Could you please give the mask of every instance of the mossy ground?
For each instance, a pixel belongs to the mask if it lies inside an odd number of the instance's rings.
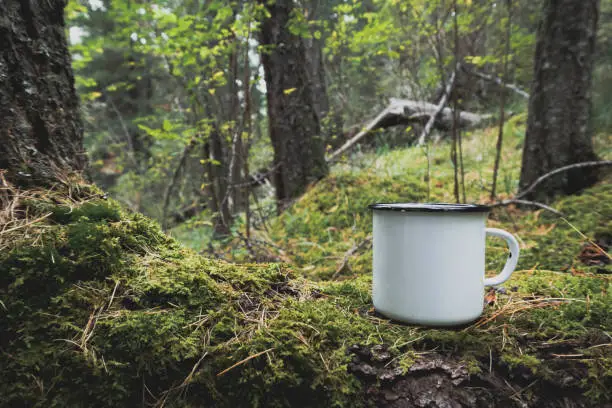
[[[452,172],[446,160],[448,149],[441,145],[432,156],[431,188],[428,196],[424,152],[413,148],[362,157],[357,164],[342,164],[271,225],[270,231],[256,233],[285,250],[286,264],[234,264],[203,258],[162,233],[157,225],[139,214],[129,213],[91,187],[35,193],[7,192],[7,196],[22,197],[14,207],[27,220],[0,235],[0,365],[1,406],[133,406],[137,404],[176,406],[358,406],[367,404],[362,380],[347,369],[352,357],[348,350],[354,343],[367,347],[384,344],[392,355],[389,365],[407,373],[414,362],[434,354],[456,359],[475,377],[501,372],[509,387],[503,389],[509,401],[534,405],[550,390],[560,390],[558,395],[583,394],[595,405],[610,401],[612,385],[612,298],[608,265],[586,265],[579,256],[588,240],[607,239],[610,233],[612,189],[606,182],[553,204],[572,225],[544,213],[511,208],[495,210],[488,224],[508,229],[520,237],[524,247],[519,270],[506,286],[506,292],[491,296],[482,319],[466,328],[449,330],[431,329],[395,324],[375,314],[371,308],[371,253],[366,247],[349,258],[348,268],[337,270],[347,250],[365,239],[372,227],[366,204],[380,200],[452,201]],[[493,130],[473,135],[465,144],[466,194],[473,202],[486,200],[482,184],[489,179]],[[509,194],[516,188],[518,161],[516,139],[504,152],[501,196]],[[497,272],[505,254],[501,243],[489,242],[488,270]]]

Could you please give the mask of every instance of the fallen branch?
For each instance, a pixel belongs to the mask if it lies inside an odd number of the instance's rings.
[[[612,160],[604,160],[600,161],[582,162],[560,167],[545,174],[540,177],[526,189],[519,193],[512,199],[502,200],[490,205],[490,207],[499,207],[513,204],[517,204],[533,206],[549,211],[559,216],[563,216],[563,214],[557,210],[549,206],[539,202],[521,199],[535,190],[537,186],[547,179],[559,173],[578,168],[589,167],[608,166],[612,165]]]
[[[453,71],[450,78],[447,83],[443,94],[436,108],[436,111],[430,116],[428,121],[421,134],[418,139],[417,145],[423,145],[432,128],[435,121],[447,104],[450,95],[455,81],[457,71],[459,67],[458,63],[456,67]]]
[[[559,173],[574,169],[586,167],[612,166],[612,160],[603,160],[601,161],[593,161],[576,163],[558,168],[547,173],[541,176],[537,179],[527,188],[521,192],[516,195],[515,199],[520,199],[524,197],[535,190],[535,188],[545,180]]]
[[[446,107],[442,109],[438,112],[438,106],[428,102],[393,98],[391,98],[388,106],[382,111],[371,121],[356,135],[347,141],[339,148],[326,158],[327,162],[333,162],[356,144],[365,136],[371,132],[378,129],[401,125],[407,125],[415,123],[420,123],[426,125],[432,116],[436,116],[432,126],[444,130],[451,129],[452,125],[452,110]],[[460,111],[458,119],[458,126],[464,128],[475,127],[491,117],[491,115],[482,115],[464,111]]]
[[[348,150],[353,146],[362,138],[377,127],[380,122],[388,115],[391,106],[386,108],[373,120],[361,131],[355,136],[342,145],[342,146],[330,155],[326,160],[327,162],[331,162],[335,161],[338,157]]]
[[[500,78],[473,70],[468,69],[464,67],[463,71],[469,74],[494,83],[498,85],[506,88],[518,94],[527,100],[529,98],[529,94],[521,89],[517,86],[513,84],[504,83]]]

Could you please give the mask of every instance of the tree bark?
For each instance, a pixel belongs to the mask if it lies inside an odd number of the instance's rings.
[[[306,50],[306,61],[308,69],[310,84],[312,90],[314,107],[321,123],[325,119],[329,111],[329,100],[327,94],[327,88],[325,78],[325,70],[322,49],[324,44],[322,39],[310,38],[312,39],[304,39],[304,42]]]
[[[292,200],[300,196],[306,189],[309,184],[322,178],[328,173],[328,168],[324,155],[324,141],[321,135],[321,129],[316,107],[314,92],[310,85],[307,59],[307,50],[301,37],[291,34],[287,28],[293,8],[291,0],[278,0],[273,5],[263,1],[271,16],[263,21],[260,36],[260,41],[263,48],[262,57],[267,88],[268,115],[270,136],[274,150],[275,182],[278,210],[282,211]]]
[[[214,188],[215,194],[210,195],[210,199],[214,201],[209,204],[215,215],[213,219],[215,234],[222,236],[227,236],[230,232],[230,226],[232,222],[232,213],[231,215],[228,199],[228,179],[225,177],[227,166],[224,155],[224,145],[219,130],[216,125],[210,135],[209,166],[209,181]]]
[[[599,5],[599,0],[545,0],[543,18],[538,27],[534,69],[534,77],[529,100],[529,111],[520,182],[520,189],[527,187],[540,176],[556,168],[579,162],[596,160],[589,127],[590,105],[590,93]],[[594,183],[597,179],[597,172],[591,168],[579,168],[567,172],[547,181],[537,194],[527,197],[540,200],[561,193],[571,194]]]
[[[5,0],[0,3],[0,119],[0,169],[6,169],[8,179],[19,185],[46,184],[53,182],[59,176],[84,169],[86,161],[82,143],[83,131],[78,112],[78,100],[74,87],[74,81],[66,39],[63,11],[66,1],[55,1]]]

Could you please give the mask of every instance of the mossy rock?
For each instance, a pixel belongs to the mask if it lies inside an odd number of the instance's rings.
[[[7,243],[0,256],[0,406],[89,407],[151,405],[185,407],[214,406],[504,406],[603,406],[611,402],[612,362],[609,334],[612,328],[612,302],[609,276],[585,271],[576,274],[552,272],[535,268],[516,273],[506,293],[497,293],[479,322],[464,328],[449,330],[423,328],[392,323],[371,310],[371,277],[364,273],[341,282],[310,282],[282,264],[235,265],[202,257],[163,234],[156,223],[121,208],[116,202],[90,195],[85,187],[79,199],[46,199],[42,193],[24,203],[23,211],[38,222],[27,225],[27,232]],[[323,208],[334,225],[351,226],[354,221],[350,210]],[[309,224],[286,213],[287,228],[310,228]],[[365,197],[353,207],[362,209],[372,197]],[[365,227],[370,221],[365,213],[357,223]],[[420,196],[417,187],[407,194]]]

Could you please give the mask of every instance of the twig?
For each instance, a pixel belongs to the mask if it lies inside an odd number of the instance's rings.
[[[183,387],[189,384],[189,383],[192,379],[199,366],[203,360],[208,354],[208,352],[205,352],[192,368],[188,376],[187,376],[179,387]]]
[[[417,145],[423,145],[432,128],[435,121],[442,111],[446,105],[455,81],[457,71],[459,67],[459,64],[457,64],[451,75],[451,76],[447,83],[445,88],[444,93],[437,106],[434,114],[430,116],[430,117],[418,140]]]
[[[166,189],[164,196],[164,201],[162,215],[162,225],[164,230],[166,230],[168,225],[167,220],[167,212],[169,204],[171,194],[178,180],[180,173],[186,162],[187,157],[196,145],[196,139],[192,138],[190,142],[185,146],[182,154],[178,164],[174,172],[171,180]]]
[[[267,353],[273,350],[274,349],[273,347],[258,353],[252,355],[240,361],[225,369],[217,374],[217,377],[221,376],[240,365],[241,365],[257,357]]]
[[[487,318],[483,318],[467,328],[463,329],[464,332],[471,329],[475,329],[481,327],[494,320],[498,317],[507,313],[509,313],[512,315],[525,310],[541,308],[552,306],[557,306],[562,305],[564,301],[568,302],[572,300],[568,299],[555,299],[556,300],[550,299],[540,299],[536,300],[541,303],[529,302],[530,304],[516,308],[511,307],[516,305],[510,303],[505,305],[499,310]]]
[[[563,214],[557,210],[549,206],[539,202],[521,199],[535,190],[537,186],[543,182],[544,180],[557,174],[566,171],[577,168],[587,167],[608,166],[612,165],[612,160],[606,160],[604,161],[594,161],[577,163],[559,168],[547,173],[540,177],[526,189],[519,193],[512,199],[501,200],[490,205],[490,207],[500,207],[515,204],[534,206],[551,212],[558,216],[563,216]]]
[[[249,186],[254,186],[260,184],[258,180],[261,180],[267,178],[277,171],[283,163],[282,161],[277,163],[273,166],[269,168],[263,173],[257,173],[254,175],[249,174],[244,178],[250,181],[232,184],[233,187],[237,188]]]
[[[490,205],[490,207],[500,207],[509,205],[514,204],[519,204],[533,206],[549,211],[559,216],[563,216],[563,214],[557,210],[553,208],[542,203],[537,202],[533,201],[518,199],[506,199],[508,200],[503,200]]]
[[[333,162],[340,156],[354,145],[362,138],[375,128],[387,115],[389,112],[389,106],[381,112],[370,122],[368,124],[365,128],[352,138],[343,144],[340,148],[335,151],[327,158],[327,162]]]
[[[134,146],[132,138],[130,133],[121,114],[114,103],[113,98],[108,95],[106,95],[111,107],[115,113],[125,134],[128,147],[128,156],[134,165],[137,165],[134,155]]]
[[[343,260],[339,267],[336,270],[331,279],[336,279],[337,277],[348,264],[349,258],[366,245],[372,241],[372,236],[369,236],[359,243],[355,245],[345,253]]]
[[[541,176],[537,179],[527,188],[521,192],[516,195],[515,199],[520,199],[524,197],[535,190],[536,187],[545,180],[559,173],[574,169],[586,167],[591,167],[608,166],[612,165],[612,160],[603,160],[599,161],[595,161],[583,162],[576,163],[558,168],[547,173]]]
[[[26,223],[4,230],[0,231],[0,235],[8,233],[16,230],[22,228],[29,226],[45,219],[52,215],[52,213],[48,213],[36,219]]]
[[[592,245],[595,247],[610,259],[612,259],[612,256],[611,256],[600,246],[583,233],[565,218],[563,216],[562,219],[565,222],[573,229]]]
[[[243,241],[247,250],[253,259],[256,259],[257,257],[253,249],[249,238],[245,237],[240,231],[236,231],[236,232],[238,235]]]
[[[117,281],[112,292],[111,297],[109,301],[109,303],[106,309],[110,309],[111,306],[115,296],[116,291],[120,283],[120,280],[117,280]]]

